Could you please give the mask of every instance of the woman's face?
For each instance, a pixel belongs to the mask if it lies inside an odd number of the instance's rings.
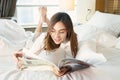
[[[65,25],[61,22],[57,22],[52,29],[50,33],[51,37],[55,43],[55,44],[59,44],[65,40],[67,35],[67,31]]]

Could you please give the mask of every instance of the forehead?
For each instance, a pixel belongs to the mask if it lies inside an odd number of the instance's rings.
[[[53,29],[58,30],[62,30],[66,29],[65,24],[64,26],[63,22],[57,22],[53,27]]]

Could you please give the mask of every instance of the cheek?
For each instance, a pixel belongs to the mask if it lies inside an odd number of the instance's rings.
[[[51,38],[53,39],[53,35],[54,34],[50,33]]]
[[[67,33],[66,33],[60,37],[64,40],[66,39]]]

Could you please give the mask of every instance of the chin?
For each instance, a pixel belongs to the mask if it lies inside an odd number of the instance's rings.
[[[55,42],[55,44],[60,44],[62,42]]]
[[[62,41],[55,42],[57,41],[53,41],[56,43],[54,44],[60,44],[61,42]]]

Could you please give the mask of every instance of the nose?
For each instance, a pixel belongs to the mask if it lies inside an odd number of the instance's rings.
[[[54,36],[55,38],[59,38],[60,36],[60,35],[57,31]]]

